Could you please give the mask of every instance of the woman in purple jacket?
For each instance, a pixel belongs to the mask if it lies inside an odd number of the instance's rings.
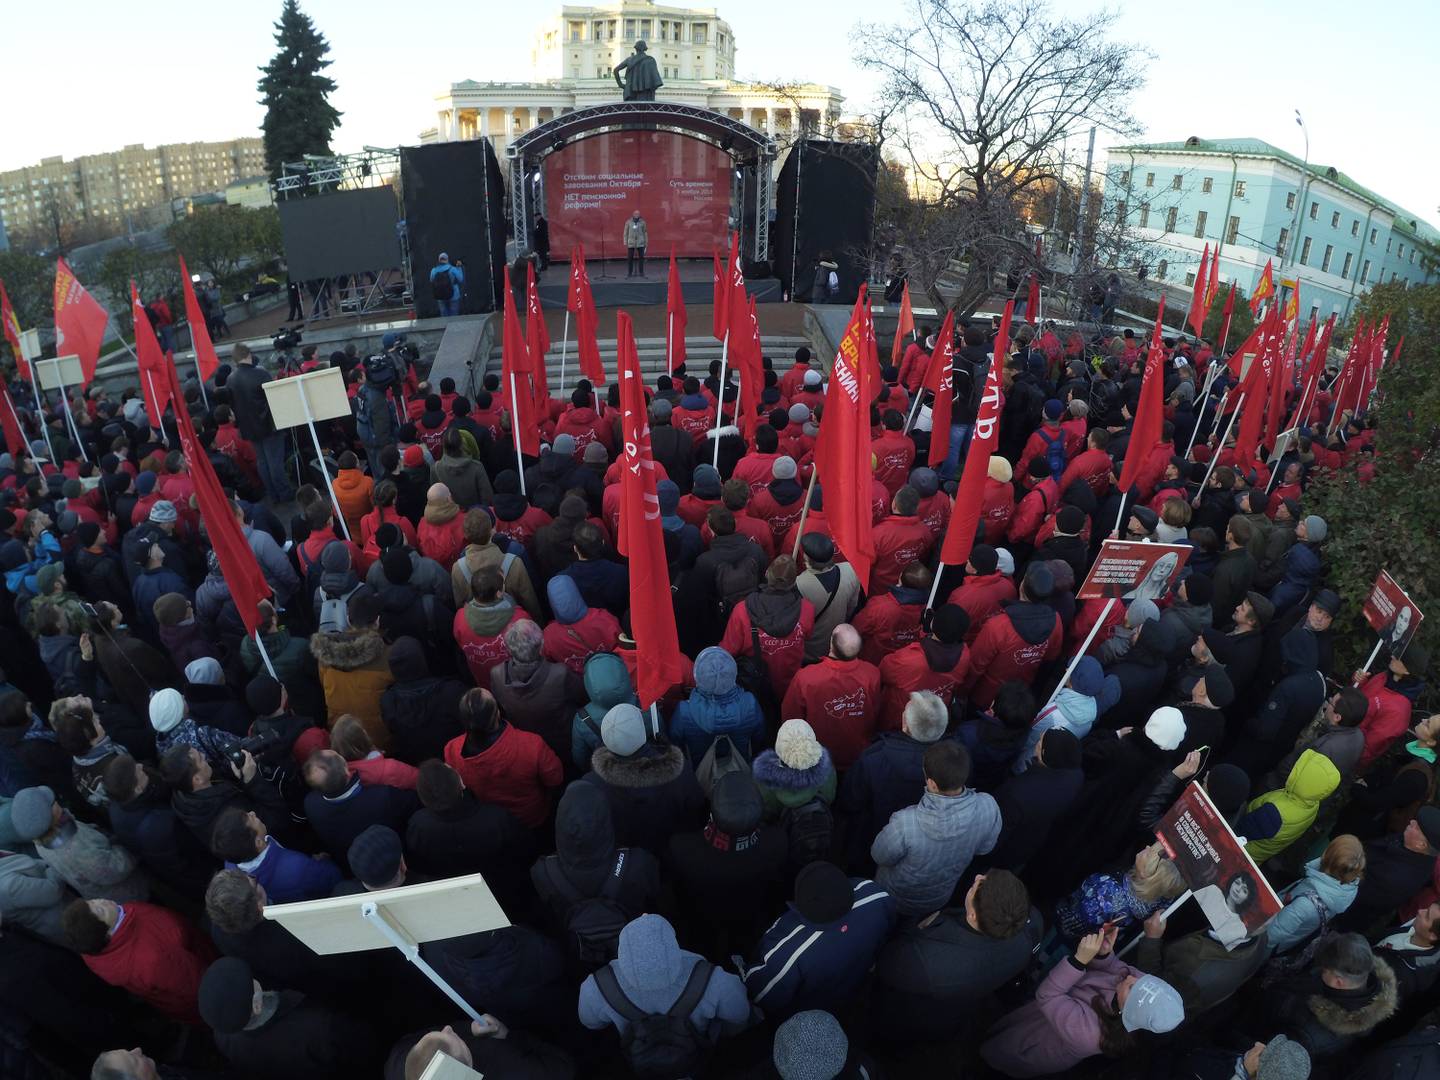
[[[1081,939],[1074,955],[1054,967],[1039,988],[1035,1000],[1003,1018],[995,1026],[981,1049],[982,1058],[993,1068],[1008,1077],[1027,1078],[1061,1073],[1098,1054],[1117,1059],[1136,1048],[1135,1032],[1165,1033],[1174,1030],[1184,1019],[1183,1002],[1174,988],[1156,976],[1144,974],[1111,954],[1119,928],[1110,925]]]

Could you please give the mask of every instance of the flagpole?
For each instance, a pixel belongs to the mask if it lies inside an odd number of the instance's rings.
[[[1206,473],[1196,497],[1197,504],[1208,484],[1222,450],[1231,433],[1236,419],[1245,403],[1246,394],[1242,392],[1223,435],[1219,441],[1211,458]]]
[[[317,457],[316,464],[324,479],[335,516],[339,523],[346,540],[353,540],[333,487],[332,479],[324,460],[324,456],[315,426],[314,419],[304,382],[302,379],[298,386],[306,418],[306,424],[311,435]]]
[[[565,382],[566,359],[568,343],[568,333],[570,314],[568,307],[566,308],[564,319],[564,326],[562,338],[562,356],[559,380],[560,384],[561,399],[563,402],[566,383]]]
[[[47,450],[50,462],[58,468],[60,464],[56,458],[44,414],[44,406],[45,400],[42,396],[38,387],[35,365],[35,357],[26,354],[23,358],[27,366],[35,402],[36,415]],[[28,352],[24,347],[27,338],[22,334],[22,352]]]
[[[728,351],[728,344],[730,333],[728,327],[722,345],[721,366],[719,376],[719,384],[717,388],[717,412],[715,432],[715,442],[712,465],[718,472],[718,465],[720,442],[720,429],[722,425],[723,415],[724,393],[726,386],[726,370]]]
[[[903,429],[902,434],[908,435],[918,414],[921,400],[925,391],[923,384],[917,391],[913,400]]]
[[[1200,396],[1200,414],[1192,428],[1192,433],[1183,456],[1188,460],[1196,440],[1203,415],[1206,400],[1208,399],[1219,369],[1218,360],[1211,363],[1211,370],[1207,374],[1205,386]],[[1222,395],[1221,404],[1223,404],[1225,394]]]
[[[523,456],[521,448],[521,436],[518,425],[516,403],[517,402],[515,376],[513,370],[509,374],[510,404],[510,418],[517,459],[517,470],[522,497],[528,497],[525,485],[523,461]]]
[[[29,453],[29,446],[28,441],[25,437],[25,433],[13,403],[13,399],[9,393],[7,386],[6,401],[12,415],[16,428],[20,435],[26,452]],[[53,452],[51,455],[53,465]]]
[[[667,314],[667,349],[666,353],[667,363],[667,375],[673,375],[673,311]]]
[[[258,628],[254,633],[254,639],[260,656],[268,674],[278,682],[281,681],[264,646]]]
[[[1095,622],[1075,655],[1070,661],[1055,688],[1039,712],[1043,712],[1051,706],[1073,674],[1080,661],[1087,653],[1089,648],[1117,602],[1117,598],[1112,597],[1108,599],[1106,604],[1099,617]]]
[[[812,473],[806,489],[801,516],[796,527],[796,538],[791,555],[792,560],[797,560],[804,533],[804,526],[806,522],[819,470],[812,465]]]
[[[934,604],[946,564],[943,560],[938,560],[931,588],[924,610],[928,611]]]
[[[60,382],[58,386],[63,408],[69,427],[70,431],[74,438],[83,460],[88,463],[90,459],[82,441],[75,422],[66,390],[66,384]],[[56,370],[56,375],[59,376],[60,371],[57,357]]]

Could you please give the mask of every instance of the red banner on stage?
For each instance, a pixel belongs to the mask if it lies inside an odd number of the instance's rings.
[[[730,207],[731,158],[725,151],[710,143],[680,133],[653,131],[613,131],[575,140],[546,157],[543,168],[553,258],[565,258],[576,243],[583,243],[590,258],[625,258],[624,226],[636,209],[646,222],[648,247],[652,253],[668,251],[672,244],[678,257],[702,257],[725,243]]]

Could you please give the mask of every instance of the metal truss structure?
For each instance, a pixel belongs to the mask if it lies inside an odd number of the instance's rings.
[[[281,199],[315,193],[311,189],[330,191],[382,186],[398,177],[400,165],[400,149],[367,147],[359,153],[327,157],[308,155],[301,161],[283,163],[281,174],[271,185],[276,196]]]

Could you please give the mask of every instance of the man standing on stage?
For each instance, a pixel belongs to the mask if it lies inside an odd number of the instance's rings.
[[[644,268],[645,250],[648,245],[648,230],[639,210],[635,210],[624,226],[624,243],[628,251],[627,278],[636,276],[638,262],[638,276],[646,277]]]
[[[464,270],[459,262],[452,263],[447,253],[441,252],[437,264],[429,273],[433,296],[439,309],[439,316],[444,317],[459,315],[464,279]]]

